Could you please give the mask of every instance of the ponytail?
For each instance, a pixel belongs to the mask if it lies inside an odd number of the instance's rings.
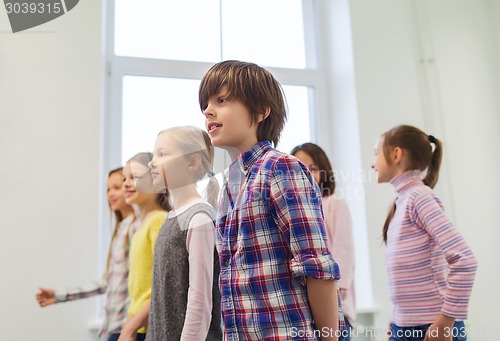
[[[434,188],[438,180],[439,174],[439,170],[441,165],[442,157],[442,145],[441,141],[429,134],[429,141],[434,144],[435,147],[433,152],[431,161],[427,169],[426,175],[423,180],[424,184],[430,187],[430,188]]]
[[[389,211],[384,224],[383,229],[383,240],[386,245],[387,243],[387,235],[389,226],[391,221],[394,216],[396,209],[396,199],[395,199]]]
[[[218,196],[220,188],[219,189],[219,184],[214,174],[211,170],[208,174],[209,180],[206,190],[206,200],[211,204],[214,209],[217,209],[218,201]]]

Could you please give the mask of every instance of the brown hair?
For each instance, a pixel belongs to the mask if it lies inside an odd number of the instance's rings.
[[[383,150],[385,159],[390,163],[390,154],[393,149],[398,147],[404,150],[407,154],[407,170],[427,170],[425,178],[423,180],[424,184],[433,189],[438,180],[439,171],[442,159],[442,142],[432,135],[428,135],[421,130],[415,127],[407,125],[399,125],[381,135],[384,137]],[[387,244],[387,234],[390,223],[395,213],[396,206],[395,201],[387,216],[383,229],[383,240]],[[434,143],[434,151],[432,148],[431,143]]]
[[[113,233],[108,250],[108,253],[106,269],[106,274],[107,272],[108,274],[111,257],[112,246],[118,232],[121,221],[122,222],[124,218],[119,210],[115,210],[114,212],[113,210],[115,217],[115,227]],[[122,176],[123,167],[120,167],[109,171],[108,176],[108,180],[113,174],[118,173]],[[125,241],[125,245],[124,249],[127,250],[128,246],[128,238],[126,238]],[[134,214],[132,222],[136,219],[134,212],[133,214]],[[109,205],[109,206],[111,210],[111,206]],[[127,251],[124,252],[127,254]],[[129,228],[130,230],[130,225]],[[128,236],[128,231],[127,234]]]
[[[291,150],[291,155],[294,155],[300,151],[302,151],[309,155],[313,160],[315,164],[320,172],[320,181],[319,185],[321,192],[322,196],[326,197],[334,193],[336,184],[334,173],[330,162],[326,154],[322,148],[317,145],[313,143],[304,143],[304,144],[294,147],[292,151]]]
[[[148,163],[153,159],[153,154],[149,152],[142,152],[133,156],[127,163],[134,162],[139,163],[143,165],[149,170]],[[171,210],[169,199],[169,193],[167,189],[164,193],[157,193],[156,200],[157,205],[163,210],[167,211]],[[146,181],[150,188],[153,188],[152,184],[152,180],[149,171],[148,174],[149,176],[146,177],[146,173],[140,180]]]
[[[228,98],[241,101],[251,114],[253,123],[257,124],[258,116],[270,108],[270,115],[258,124],[257,133],[258,142],[266,140],[272,141],[276,147],[287,116],[287,111],[283,91],[281,86],[269,71],[255,64],[245,62],[230,60],[221,62],[214,65],[210,68],[201,81],[199,89],[199,103],[202,111],[206,110],[210,98],[216,95],[226,86]]]

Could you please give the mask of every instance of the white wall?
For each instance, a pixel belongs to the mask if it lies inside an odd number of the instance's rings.
[[[500,236],[494,215],[498,204],[497,194],[500,189],[500,182],[495,171],[500,165],[498,156],[500,108],[495,99],[498,94],[498,57],[492,47],[498,37],[499,1],[481,0],[443,0],[421,1],[419,5],[414,1],[386,0],[371,1],[363,0],[350,0],[357,93],[357,100],[363,167],[367,170],[373,157],[373,145],[378,135],[397,124],[406,123],[418,126],[442,139],[445,144],[445,162],[437,192],[444,200],[450,216],[473,249],[479,261],[479,269],[471,301],[469,319],[471,331],[469,340],[493,339],[496,333],[493,327],[500,317],[499,309],[493,309],[493,302],[500,302],[499,295],[493,286],[499,279],[495,248]],[[374,300],[382,309],[375,319],[376,328],[386,328],[392,306],[389,301],[383,256],[384,248],[379,237],[387,208],[394,194],[390,185],[379,185],[372,181],[366,184],[366,199],[371,261],[374,284]],[[488,333],[490,337],[480,337]],[[497,19],[495,28],[493,18]]]
[[[490,1],[460,1],[442,0],[433,2],[429,1],[429,12],[431,19],[438,74],[442,101],[443,123],[449,157],[449,174],[453,187],[452,191],[455,208],[455,222],[473,249],[479,261],[479,267],[471,303],[470,316],[471,340],[492,340],[498,338],[499,333],[495,326],[500,317],[500,313],[495,303],[500,302],[500,295],[494,284],[500,279],[495,253],[500,237],[500,231],[497,227],[498,195],[500,191],[500,182],[497,171],[500,166],[498,152],[500,145],[500,108],[498,100],[499,80],[497,72],[500,59],[495,55],[494,44],[499,34],[498,25],[495,30]],[[497,6],[496,21],[500,18]]]
[[[1,339],[25,341],[56,340],[88,341],[94,339],[86,324],[96,315],[96,301],[93,299],[41,309],[35,302],[34,296],[38,286],[51,286],[80,284],[97,278],[99,173],[101,94],[101,2],[95,1],[82,1],[71,11],[54,21],[28,31],[12,34],[5,10],[0,10],[0,178],[0,206],[2,221],[0,244],[0,267],[1,271],[0,312]]]
[[[355,0],[350,2],[353,43],[355,76],[361,152],[362,169],[368,172],[373,156],[373,150],[377,137],[388,128],[403,122],[423,126],[423,120],[421,116],[422,108],[419,91],[419,66],[416,58],[417,52],[412,7],[410,1],[388,0],[371,1]],[[379,330],[377,335],[383,335],[382,330],[387,327],[391,309],[389,298],[384,258],[384,248],[381,236],[382,225],[389,205],[394,197],[393,191],[388,185],[382,186],[376,184],[376,177],[372,176],[372,180],[365,183],[366,216],[373,284],[374,305],[380,309],[373,322],[375,329]]]

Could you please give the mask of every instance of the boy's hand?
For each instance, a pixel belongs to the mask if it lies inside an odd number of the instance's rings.
[[[47,288],[39,288],[39,292],[35,295],[36,299],[41,307],[45,307],[49,305],[57,303],[56,302],[55,296],[55,292],[53,289]]]

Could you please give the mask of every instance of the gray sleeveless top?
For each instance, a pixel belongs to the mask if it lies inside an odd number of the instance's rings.
[[[174,218],[167,218],[158,235],[154,251],[153,280],[147,335],[146,341],[175,341],[180,340],[186,314],[189,282],[189,270],[188,253],[186,249],[186,242],[189,223],[193,216],[201,212],[206,213],[211,219],[215,221],[215,210],[210,206],[203,203],[197,203]],[[222,340],[220,302],[220,294],[218,286],[218,281],[220,269],[218,256],[214,247],[214,270],[212,296],[213,303],[211,323],[206,340]]]

